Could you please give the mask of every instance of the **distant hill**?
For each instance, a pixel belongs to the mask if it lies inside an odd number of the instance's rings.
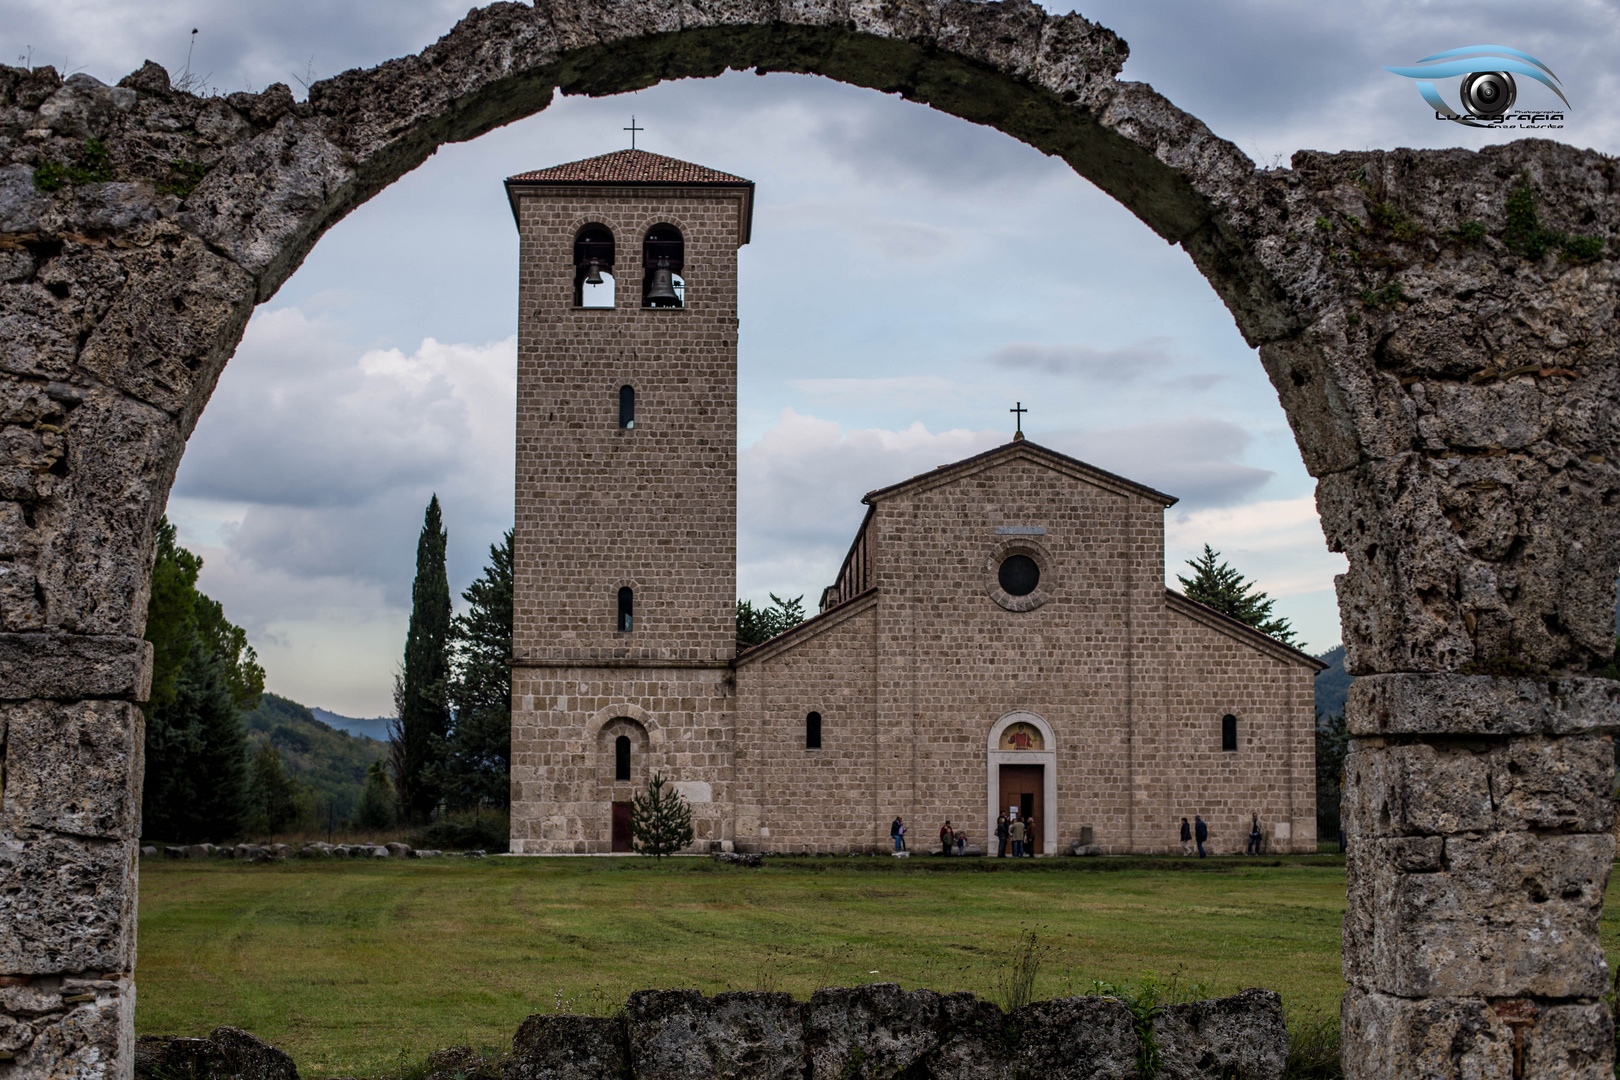
[[[280,751],[286,771],[312,792],[318,805],[315,812],[324,820],[329,812],[334,819],[353,818],[370,764],[387,754],[387,743],[362,735],[356,735],[318,718],[310,708],[271,693],[265,693],[258,708],[244,715],[252,740],[266,739]]]
[[[388,725],[392,719],[387,717],[367,718],[354,718],[345,716],[317,707],[311,707],[309,710],[315,718],[332,727],[357,735],[384,742],[388,741]]]
[[[1342,714],[1347,693],[1354,679],[1345,672],[1345,650],[1342,644],[1320,654],[1317,658],[1330,666],[1315,677],[1315,711],[1323,715]]]

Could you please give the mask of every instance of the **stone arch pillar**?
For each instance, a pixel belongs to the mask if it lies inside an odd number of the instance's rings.
[[[1129,49],[1117,35],[1076,15],[1049,16],[1031,2],[796,0],[694,5],[678,0],[543,0],[481,7],[421,54],[317,83],[301,104],[282,85],[205,101],[170,89],[167,74],[150,62],[114,89],[48,69],[0,69],[0,426],[0,741],[6,780],[0,810],[0,976],[86,988],[71,1008],[1,1016],[18,1045],[15,1075],[129,1076],[141,722],[151,660],[142,639],[154,530],[185,442],[255,304],[271,297],[328,227],[435,151],[544,108],[554,92],[609,94],[732,68],[813,73],[920,101],[1057,154],[1193,259],[1261,355],[1313,475],[1329,544],[1350,560],[1338,584],[1350,672],[1363,677],[1349,703],[1350,912],[1345,927],[1345,1062],[1352,1076],[1511,1071],[1508,1046],[1525,1045],[1533,1068],[1605,1070],[1612,1059],[1597,922],[1610,859],[1607,734],[1620,727],[1612,685],[1591,676],[1611,654],[1619,508],[1614,236],[1620,221],[1612,159],[1537,139],[1482,150],[1297,153],[1288,169],[1264,170],[1145,85],[1117,79]],[[38,167],[80,164],[86,136],[103,139],[111,181],[35,185]],[[1478,922],[1445,913],[1488,910]]]

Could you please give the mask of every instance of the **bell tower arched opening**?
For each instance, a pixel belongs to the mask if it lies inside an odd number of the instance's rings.
[[[574,306],[585,308],[613,308],[616,303],[616,280],[612,272],[615,260],[615,244],[612,232],[604,225],[592,223],[581,228],[574,243]]]
[[[684,238],[678,228],[669,224],[659,224],[649,230],[643,244],[644,255],[643,306],[654,308],[681,308],[685,306],[686,283],[683,276],[685,248]]]

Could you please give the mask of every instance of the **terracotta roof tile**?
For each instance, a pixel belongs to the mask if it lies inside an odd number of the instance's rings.
[[[664,184],[749,185],[753,182],[740,177],[676,159],[639,150],[621,151],[508,177],[507,184]]]

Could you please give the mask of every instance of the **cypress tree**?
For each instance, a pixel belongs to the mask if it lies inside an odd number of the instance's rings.
[[[429,503],[418,545],[413,600],[398,698],[399,775],[395,778],[401,807],[408,819],[424,823],[442,797],[439,783],[449,730],[448,685],[450,672],[449,649],[452,618],[445,557],[447,536],[442,524],[441,510],[435,493]]]
[[[1263,592],[1257,592],[1255,583],[1246,580],[1242,574],[1223,561],[1218,562],[1220,555],[1206,543],[1201,557],[1186,562],[1195,571],[1192,579],[1177,575],[1186,597],[1238,620],[1286,644],[1295,645],[1295,634],[1286,618],[1272,617],[1273,601]]]
[[[501,543],[490,547],[490,561],[483,574],[462,595],[469,605],[467,613],[456,618],[454,625],[456,670],[450,693],[454,716],[443,785],[446,802],[452,810],[485,807],[508,808],[510,799],[511,674],[509,664],[512,650],[513,608],[512,534],[508,530]]]

